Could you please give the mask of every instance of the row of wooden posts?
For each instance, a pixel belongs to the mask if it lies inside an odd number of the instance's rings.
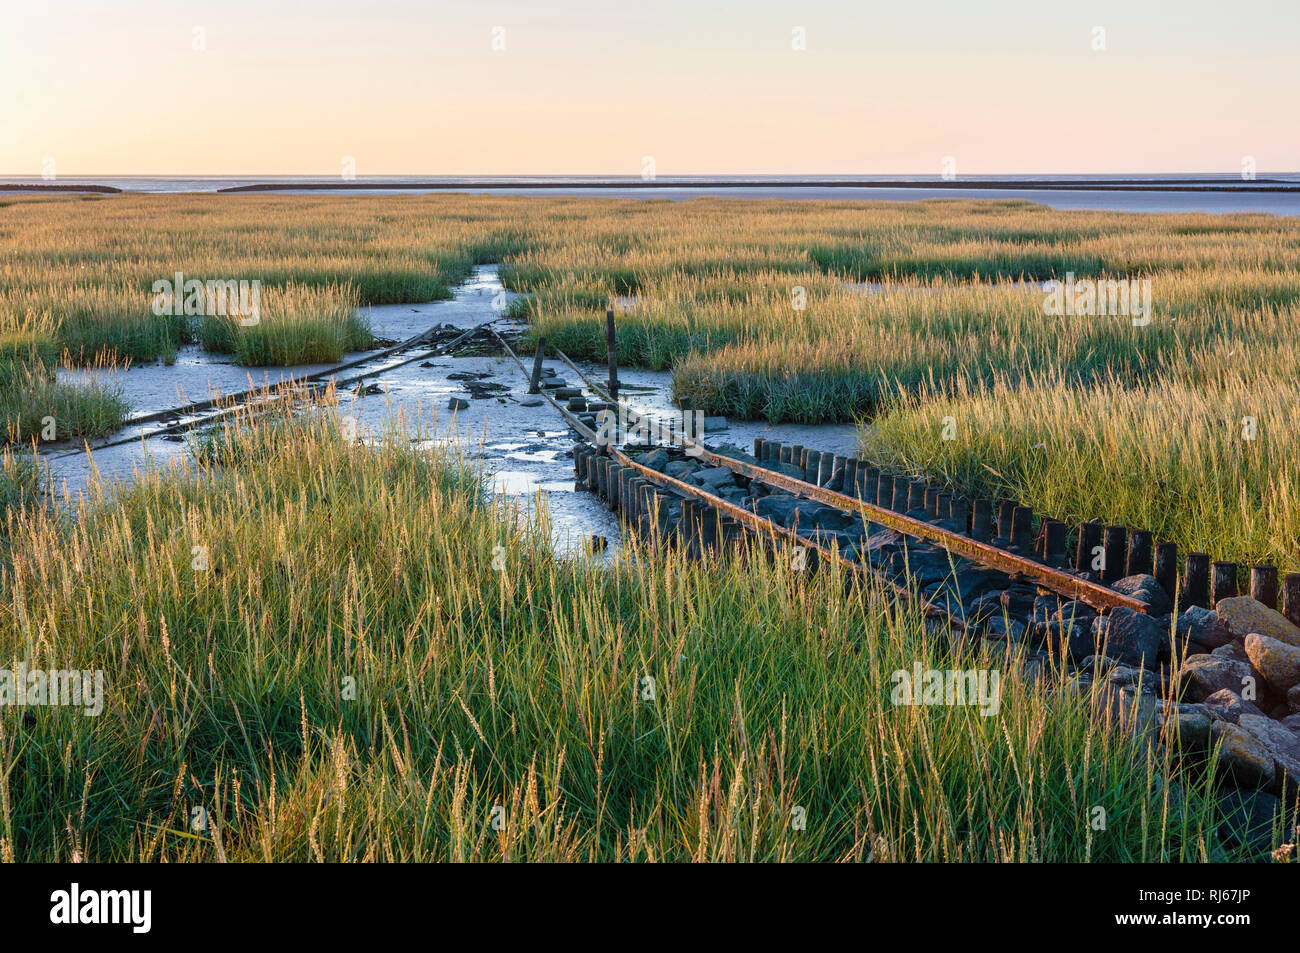
[[[1123,577],[1142,573],[1152,575],[1172,598],[1179,591],[1182,606],[1212,607],[1224,598],[1239,595],[1237,562],[1214,561],[1205,553],[1187,553],[1179,589],[1178,550],[1173,542],[1154,543],[1152,532],[1085,521],[1079,525],[1074,554],[1067,553],[1067,523],[1045,517],[1034,533],[1032,508],[1009,501],[969,500],[906,475],[892,474],[861,459],[820,452],[809,448],[756,438],[753,453],[765,466],[780,462],[803,470],[805,480],[895,512],[923,511],[928,518],[953,521],[974,539],[1033,554],[1048,566],[1098,572],[1102,582],[1111,583]],[[1289,620],[1300,626],[1300,573],[1287,574],[1281,581],[1274,565],[1255,565],[1250,570],[1249,595],[1270,608],[1281,609]]]

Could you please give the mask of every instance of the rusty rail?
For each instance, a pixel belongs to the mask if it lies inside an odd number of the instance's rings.
[[[871,522],[937,545],[951,553],[1011,575],[1021,575],[1044,587],[1099,608],[1122,607],[1145,613],[1146,604],[1111,588],[1054,568],[1029,557],[1021,556],[972,538],[838,492],[833,491],[763,467],[751,465],[714,452],[698,441],[682,433],[679,438],[695,457],[716,466],[723,466],[749,478],[800,497],[822,503],[846,512],[855,512]],[[557,354],[593,390],[608,401],[608,396],[557,348]],[[622,404],[618,404],[632,421],[639,420],[645,416]]]
[[[927,616],[938,619],[961,631],[968,629],[964,621],[931,602],[918,599],[915,592],[882,577],[865,564],[845,559],[840,553],[796,532],[696,486],[684,482],[639,463],[613,446],[602,447],[613,460],[663,488],[701,501],[759,533],[764,533],[773,538],[782,538],[816,552],[819,558],[850,572],[867,574],[902,599],[916,604]],[[597,434],[579,420],[574,414],[543,390],[542,395],[584,439],[596,447],[601,447]],[[529,374],[528,369],[506,341],[493,329],[502,347],[525,375]],[[565,363],[573,369],[591,389],[604,396],[603,389],[596,387],[557,349]]]

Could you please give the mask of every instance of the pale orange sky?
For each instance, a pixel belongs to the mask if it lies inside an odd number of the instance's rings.
[[[612,2],[422,3],[406,0],[294,3],[139,0],[129,5],[57,1],[44,5],[12,3],[0,31],[0,174],[39,175],[48,156],[59,176],[102,174],[339,174],[345,157],[354,157],[357,174],[640,174],[644,156],[653,156],[658,175],[701,173],[938,173],[945,156],[953,156],[957,173],[1237,172],[1248,154],[1261,172],[1300,170],[1300,3],[1252,2],[1248,17],[1224,20],[1222,2],[939,2],[898,3],[826,2],[727,4],[728,12],[676,0],[610,9]],[[1104,49],[1094,49],[1097,26],[1104,30]]]

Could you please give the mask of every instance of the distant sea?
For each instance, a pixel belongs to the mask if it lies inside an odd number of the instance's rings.
[[[965,176],[940,185],[938,178],[913,176],[659,176],[650,184],[637,177],[557,176],[361,176],[349,181],[323,176],[66,176],[49,183],[36,176],[0,176],[0,185],[101,185],[137,193],[210,193],[225,189],[270,186],[279,192],[317,191],[313,187],[328,183],[333,194],[388,194],[437,190],[477,193],[576,195],[682,200],[706,196],[853,201],[910,201],[939,198],[958,199],[1021,199],[1060,209],[1094,209],[1140,212],[1258,212],[1300,216],[1300,173],[1261,173],[1248,182],[1235,175],[1188,174],[1168,175],[1027,175]]]

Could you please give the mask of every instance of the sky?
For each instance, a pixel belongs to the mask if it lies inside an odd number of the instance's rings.
[[[988,174],[1213,172],[1237,174],[1249,156],[1259,171],[1300,171],[1300,1],[1251,0],[1237,17],[1222,0],[986,0],[827,0],[720,2],[701,0],[515,2],[196,0],[8,0],[0,26],[0,174],[19,175],[379,175],[644,174]]]

